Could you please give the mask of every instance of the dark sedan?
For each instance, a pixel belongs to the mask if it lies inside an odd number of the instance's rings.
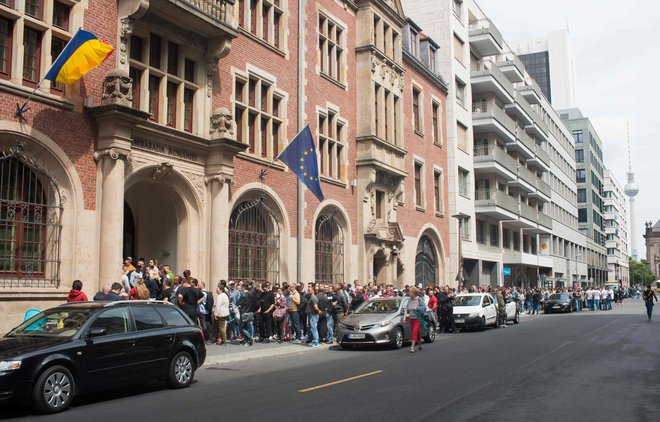
[[[572,312],[576,307],[575,299],[571,293],[557,293],[551,295],[545,303],[544,308],[544,313],[548,314],[555,312]]]
[[[0,340],[0,401],[31,402],[36,411],[47,413],[55,413],[67,409],[76,394],[132,384],[136,382],[163,379],[175,388],[187,387],[193,380],[195,370],[204,363],[206,352],[202,333],[183,312],[173,305],[160,302],[123,301],[119,302],[84,302],[64,305],[41,312],[15,328]]]

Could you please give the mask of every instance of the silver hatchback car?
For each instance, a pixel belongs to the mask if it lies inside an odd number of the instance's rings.
[[[405,307],[409,299],[408,297],[395,297],[393,298],[372,298],[361,304],[355,311],[340,321],[337,333],[337,341],[343,349],[363,345],[389,345],[398,349],[411,340],[412,334],[411,326],[402,322]],[[427,312],[427,328],[421,330],[421,335],[426,343],[434,342],[438,325],[436,315],[432,312]]]

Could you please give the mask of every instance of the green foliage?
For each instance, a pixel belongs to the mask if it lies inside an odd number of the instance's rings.
[[[655,275],[651,272],[650,268],[646,260],[636,261],[629,257],[629,261],[630,279],[631,285],[635,284],[639,284],[644,285],[653,283],[656,279]]]

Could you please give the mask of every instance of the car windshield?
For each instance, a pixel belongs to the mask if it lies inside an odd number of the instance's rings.
[[[384,314],[395,313],[399,308],[400,302],[401,304],[401,299],[388,299],[386,300],[373,300],[364,302],[355,312],[355,314]]]
[[[569,300],[569,295],[567,294],[553,294],[548,298],[551,300]]]
[[[81,308],[77,309],[68,308],[62,309],[56,308],[44,311],[34,316],[21,324],[8,333],[7,336],[30,336],[34,335],[47,336],[70,337],[76,334],[84,323],[90,318],[94,310]]]
[[[468,296],[457,296],[454,300],[454,306],[479,306],[481,303],[481,296],[472,296],[466,295]]]

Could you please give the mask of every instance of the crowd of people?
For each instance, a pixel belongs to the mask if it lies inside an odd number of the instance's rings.
[[[133,259],[129,256],[123,263],[121,281],[106,285],[92,299],[99,301],[136,300],[163,300],[177,305],[201,328],[208,343],[220,345],[235,344],[251,346],[256,342],[268,343],[272,341],[300,343],[304,341],[317,348],[321,342],[332,343],[338,322],[365,301],[375,297],[392,297],[413,295],[423,301],[427,311],[437,313],[440,333],[459,332],[453,320],[453,302],[456,295],[463,293],[490,293],[497,303],[500,326],[506,327],[506,303],[513,300],[519,312],[532,315],[539,314],[545,302],[555,293],[570,293],[575,300],[577,311],[588,309],[594,311],[612,309],[612,303],[622,303],[623,289],[597,288],[536,288],[476,286],[454,288],[433,286],[409,286],[399,289],[392,285],[369,283],[362,285],[356,280],[352,283],[310,283],[306,286],[284,282],[275,284],[251,280],[221,280],[212,292],[208,290],[205,283],[194,278],[189,270],[184,270],[181,276],[173,274],[169,266],[155,260]],[[82,282],[75,279],[67,301],[88,301],[82,289]]]

